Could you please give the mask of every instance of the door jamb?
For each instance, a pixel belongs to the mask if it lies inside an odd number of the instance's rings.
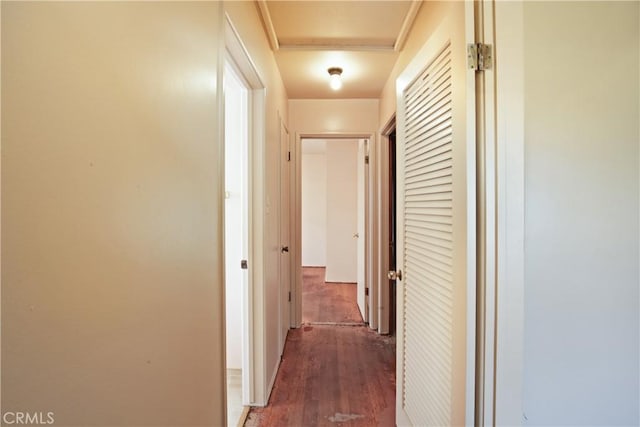
[[[377,170],[379,171],[376,185],[377,197],[378,202],[376,208],[378,221],[377,226],[378,239],[379,243],[375,255],[378,267],[375,271],[378,283],[378,332],[381,334],[388,334],[390,326],[389,321],[390,309],[391,311],[388,288],[384,285],[388,283],[387,274],[389,263],[389,251],[390,237],[388,208],[390,203],[389,198],[389,136],[396,127],[396,113],[394,112],[392,116],[382,128],[380,132],[381,137],[380,144],[378,144],[378,159]]]
[[[495,193],[496,206],[495,273],[495,327],[494,418],[493,425],[521,425],[523,420],[523,367],[524,345],[523,337],[524,325],[524,206],[525,202],[524,175],[524,54],[524,2],[506,2],[491,0],[483,0],[486,5],[491,2],[493,25],[484,29],[491,32],[496,46],[494,88],[493,104],[486,107],[494,109],[495,131],[492,142],[495,146],[495,174],[496,178]]]

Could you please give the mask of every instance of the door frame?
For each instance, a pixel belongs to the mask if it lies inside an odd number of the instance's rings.
[[[278,112],[278,117],[280,133],[279,150],[279,206],[280,216],[278,235],[280,246],[278,249],[279,257],[280,280],[279,293],[279,333],[279,341],[278,350],[281,355],[283,352],[288,330],[291,326],[291,298],[287,303],[286,309],[280,304],[285,304],[283,292],[292,292],[291,285],[293,275],[291,245],[294,228],[292,218],[292,175],[291,158],[285,161],[285,154],[282,149],[283,139],[287,140],[287,149],[290,157],[291,149],[291,136],[288,128]],[[282,264],[283,251],[281,247],[285,244],[289,247],[288,257],[289,283],[283,283]],[[289,175],[289,186],[287,190],[283,189],[282,162],[289,163],[288,169]],[[283,198],[283,190],[289,192],[288,204],[285,208],[289,211],[288,220],[284,222],[282,196]],[[282,230],[287,227],[289,228],[288,242],[282,242]]]
[[[390,281],[387,277],[389,262],[390,231],[389,226],[389,164],[390,160],[389,145],[389,136],[396,128],[396,113],[394,112],[392,116],[380,130],[380,143],[377,147],[378,152],[377,157],[378,161],[377,166],[378,173],[377,188],[378,202],[376,208],[378,220],[377,225],[379,239],[376,254],[378,268],[375,271],[379,285],[377,290],[379,303],[377,308],[378,324],[378,333],[387,335],[390,331],[389,318],[391,309],[390,305],[389,290],[385,285]]]
[[[241,124],[246,134],[243,138],[243,144],[240,149],[241,153],[242,164],[240,168],[242,173],[241,180],[247,181],[242,185],[241,194],[241,230],[239,238],[242,242],[242,254],[241,259],[250,259],[251,244],[250,231],[250,215],[252,204],[249,196],[251,187],[249,180],[250,175],[249,152],[249,135],[251,124],[249,112],[251,95],[249,85],[232,57],[227,52],[225,56],[224,64],[225,132],[225,200],[228,187],[226,181],[227,166],[235,167],[239,165],[228,165],[226,155],[229,151],[227,145],[227,112],[226,104],[228,93],[226,79],[233,78],[246,92],[246,105],[240,115],[246,115],[245,122]],[[235,307],[234,311],[240,309],[240,320],[241,360],[240,364],[243,372],[250,372],[248,352],[250,328],[248,328],[247,306],[250,280],[250,269],[242,270],[240,265],[235,264],[229,269],[240,271],[241,276],[240,287],[241,302],[239,307]],[[227,242],[239,239],[235,235],[236,230],[229,230],[232,234],[227,234],[226,199],[225,202],[225,268],[227,267]],[[249,405],[250,383],[244,380],[250,377],[243,375],[242,388],[242,405]],[[229,290],[229,271],[225,270],[225,289]],[[231,288],[237,288],[238,284],[232,282]],[[229,309],[225,304],[225,314]],[[225,323],[229,318],[225,316]]]
[[[243,405],[260,406],[266,405],[266,370],[265,331],[263,327],[265,322],[264,269],[264,204],[265,192],[264,185],[265,163],[265,96],[266,88],[228,13],[225,13],[224,40],[220,40],[224,47],[226,56],[235,67],[247,85],[249,97],[248,102],[249,123],[247,160],[248,170],[248,285],[243,296],[243,318],[246,322],[247,330],[243,344],[243,381]],[[224,195],[224,187],[220,193]]]
[[[488,261],[495,261],[495,281],[490,285],[494,287],[495,305],[491,314],[495,316],[495,327],[491,338],[495,348],[493,363],[495,367],[493,383],[494,401],[493,425],[519,425],[523,423],[524,314],[524,162],[525,157],[524,132],[524,3],[520,1],[509,2],[489,0],[482,0],[485,11],[485,43],[495,43],[495,72],[491,79],[487,78],[487,91],[493,94],[492,99],[487,98],[486,109],[491,109],[495,122],[493,133],[487,136],[487,144],[494,146],[495,160],[493,166],[496,185],[491,188],[495,202],[495,245],[493,254],[488,253]]]
[[[301,206],[302,194],[302,154],[301,145],[303,139],[369,139],[369,169],[365,185],[368,190],[368,198],[365,208],[366,228],[365,245],[365,283],[369,288],[369,297],[367,301],[369,309],[369,328],[377,329],[378,319],[377,310],[371,310],[372,307],[376,307],[378,302],[378,284],[376,272],[378,267],[377,257],[372,256],[378,252],[377,213],[375,208],[378,198],[374,189],[377,178],[376,157],[377,144],[376,131],[352,132],[310,132],[302,131],[295,134],[292,157],[295,161],[295,178],[292,182],[293,197],[292,202],[294,209],[293,221],[294,231],[292,235],[293,251],[292,299],[291,310],[291,327],[296,328],[300,327],[302,323],[302,233],[301,218],[302,210]]]

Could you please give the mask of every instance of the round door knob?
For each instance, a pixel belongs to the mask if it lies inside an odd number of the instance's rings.
[[[389,280],[402,280],[402,271],[400,270],[396,271],[388,271],[388,272],[387,276]]]

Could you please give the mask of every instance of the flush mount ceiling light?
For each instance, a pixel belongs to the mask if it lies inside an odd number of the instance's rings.
[[[339,90],[342,86],[341,75],[343,71],[342,68],[338,67],[332,67],[328,69],[328,72],[330,76],[330,87],[334,90]]]

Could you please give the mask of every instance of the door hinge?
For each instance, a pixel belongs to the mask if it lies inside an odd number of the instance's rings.
[[[369,287],[365,288],[365,296],[368,296],[369,294],[369,288],[367,288]]]
[[[366,155],[365,158],[365,164],[369,164],[369,155]]]
[[[248,269],[248,261],[246,260],[241,260],[240,265],[242,270],[243,269]]]
[[[287,161],[290,162],[291,160],[291,153],[292,152],[288,151],[287,156]]]
[[[291,293],[289,290],[288,295],[288,301],[291,302]]]
[[[468,62],[468,68],[472,70],[481,71],[488,70],[492,68],[493,57],[492,52],[492,45],[488,44],[478,43],[474,43],[472,44],[468,44],[467,48]]]

